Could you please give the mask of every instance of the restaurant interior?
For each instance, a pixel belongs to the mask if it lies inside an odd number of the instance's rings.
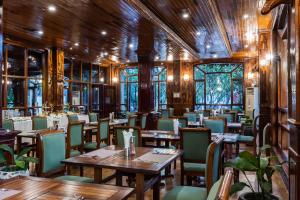
[[[274,200],[281,199],[300,200],[300,0],[29,0],[0,0],[0,61],[2,65],[0,72],[0,199],[100,199],[119,200],[123,199],[206,200]]]

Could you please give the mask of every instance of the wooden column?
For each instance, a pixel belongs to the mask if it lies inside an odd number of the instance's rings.
[[[45,81],[47,82],[45,90],[47,94],[46,97],[46,101],[50,104],[54,106],[54,111],[59,111],[63,109],[63,94],[64,66],[64,52],[56,48],[52,48],[52,49],[48,51],[48,60],[47,75]]]
[[[3,63],[3,27],[2,29],[3,25],[3,0],[0,0],[0,63]],[[2,70],[0,70],[0,109],[1,107],[0,112],[0,127],[2,127],[2,98],[3,100],[2,91]]]
[[[299,34],[300,22],[299,16],[300,12],[298,0],[294,0],[292,4],[289,8],[289,27],[290,27],[288,35],[288,48],[289,78],[289,111],[288,120],[290,128],[290,136],[289,159],[289,190],[290,200],[295,200],[300,199],[300,141],[300,62],[300,38]]]

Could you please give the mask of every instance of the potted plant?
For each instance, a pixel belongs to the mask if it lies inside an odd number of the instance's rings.
[[[0,169],[0,179],[8,179],[21,175],[25,176],[29,176],[29,163],[38,163],[38,159],[33,157],[25,156],[27,153],[31,151],[31,147],[24,148],[17,154],[15,154],[13,148],[12,148],[6,144],[1,144],[0,147],[0,167],[1,165]],[[6,155],[8,152],[8,156]]]
[[[250,192],[244,193],[239,196],[239,200],[278,200],[278,197],[272,194],[272,176],[275,171],[281,171],[283,163],[273,164],[277,162],[277,157],[270,157],[262,156],[261,152],[271,148],[268,144],[262,147],[257,155],[254,155],[247,151],[242,151],[244,152],[239,153],[238,157],[234,159],[227,162],[226,166],[242,172],[246,179],[246,182],[237,182],[232,185],[230,193],[231,195],[237,192],[243,190],[246,186],[252,191]],[[257,187],[255,188],[251,183],[245,172],[248,171],[255,172],[257,181]],[[270,162],[274,159],[276,162]]]

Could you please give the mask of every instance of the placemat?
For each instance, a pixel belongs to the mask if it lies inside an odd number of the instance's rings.
[[[96,150],[82,155],[83,156],[92,157],[96,156],[100,158],[106,158],[112,156],[121,152],[123,150],[112,150],[102,149],[98,149],[100,150]]]

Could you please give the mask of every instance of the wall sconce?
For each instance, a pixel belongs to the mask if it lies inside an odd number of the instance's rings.
[[[183,79],[184,81],[188,81],[189,79],[189,75],[188,74],[184,74]]]
[[[250,71],[249,73],[248,71],[248,79],[254,79],[254,73]]]
[[[117,83],[118,82],[118,78],[117,77],[113,77],[112,80],[113,83]]]
[[[171,81],[175,80],[174,79],[173,75],[169,75],[167,78],[167,80],[171,82]]]
[[[100,82],[104,83],[102,82],[104,82],[104,78],[102,76],[100,79]]]

